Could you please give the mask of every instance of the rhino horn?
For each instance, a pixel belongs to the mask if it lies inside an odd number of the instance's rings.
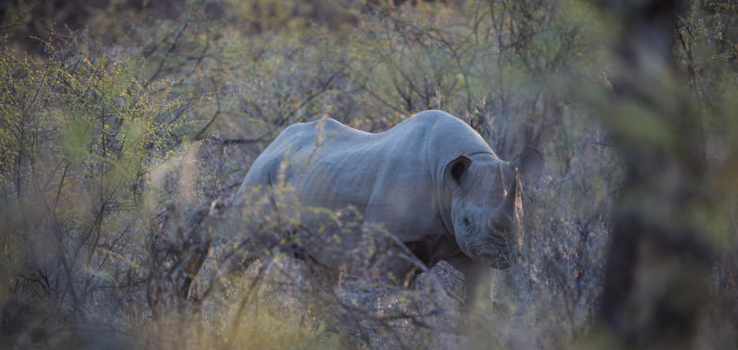
[[[518,196],[517,192],[519,191],[518,187],[519,177],[518,169],[515,168],[514,178],[510,189],[508,192],[504,202],[503,212],[504,212],[508,215],[512,215],[514,212],[516,204],[516,200]]]
[[[516,167],[515,170],[513,181],[509,191],[507,192],[498,214],[500,218],[498,222],[507,226],[512,229],[515,219],[516,208],[520,205],[519,200],[520,202],[519,188],[520,176]]]

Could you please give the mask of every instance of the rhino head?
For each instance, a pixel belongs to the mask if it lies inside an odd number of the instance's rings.
[[[494,268],[503,269],[509,266],[515,251],[515,246],[522,242],[522,206],[521,199],[522,183],[532,183],[540,176],[543,160],[539,152],[529,147],[513,162],[505,162],[489,155],[475,156],[475,160],[465,155],[458,156],[445,167],[444,180],[451,192],[450,214],[456,242],[464,254],[476,261],[487,263]]]

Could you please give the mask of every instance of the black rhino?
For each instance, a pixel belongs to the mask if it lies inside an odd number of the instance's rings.
[[[373,134],[350,128],[332,119],[295,124],[285,129],[254,162],[236,196],[254,204],[261,197],[267,197],[269,210],[309,233],[298,238],[307,258],[336,271],[352,272],[362,266],[357,250],[368,231],[382,231],[392,236],[396,244],[393,248],[397,253],[374,265],[382,274],[406,281],[416,273],[418,265],[429,267],[444,259],[465,274],[467,291],[472,291],[481,273],[489,267],[503,269],[509,266],[515,245],[520,241],[518,226],[522,209],[520,196],[522,183],[532,181],[540,175],[543,161],[538,151],[528,149],[512,163],[499,159],[482,137],[464,122],[444,112],[432,110],[419,113],[384,132]],[[350,217],[358,224],[335,223],[337,216]]]

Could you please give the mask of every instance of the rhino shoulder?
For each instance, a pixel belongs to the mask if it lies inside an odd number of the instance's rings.
[[[443,111],[439,110],[428,110],[416,114],[410,119],[415,121],[415,123],[426,125],[433,128],[436,132],[447,133],[452,133],[457,135],[462,134],[477,134],[465,121]]]
[[[459,119],[444,111],[440,110],[427,110],[415,114],[412,118],[421,119],[427,121],[441,120],[450,118],[458,120]]]

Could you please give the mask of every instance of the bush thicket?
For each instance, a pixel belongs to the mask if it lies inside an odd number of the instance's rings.
[[[566,348],[612,336],[591,330],[597,325],[611,236],[621,195],[648,196],[649,191],[631,192],[634,169],[664,185],[672,201],[679,201],[682,187],[669,188],[673,169],[641,166],[646,158],[680,147],[698,150],[703,203],[684,206],[706,247],[708,266],[697,279],[706,281],[700,312],[694,314],[697,331],[689,347],[732,348],[738,344],[738,254],[735,247],[736,211],[736,62],[738,55],[737,1],[695,0],[679,9],[664,43],[675,72],[638,90],[626,72],[663,72],[657,60],[626,67],[616,54],[629,13],[644,9],[574,0],[324,1],[274,0],[171,0],[159,2],[133,1],[10,2],[2,5],[0,66],[0,348],[349,348]],[[365,131],[380,132],[425,109],[443,109],[475,127],[502,159],[511,160],[528,146],[538,148],[547,160],[541,181],[524,186],[525,221],[520,263],[504,271],[494,271],[475,301],[463,302],[460,273],[444,263],[421,275],[413,287],[390,286],[366,276],[345,276],[337,293],[319,292],[311,267],[274,249],[291,242],[272,242],[257,261],[241,272],[243,243],[250,234],[283,232],[276,222],[250,222],[230,203],[252,161],[284,128],[294,123],[329,117]],[[696,119],[688,123],[701,136],[689,145],[658,115],[680,111],[672,96],[679,96]],[[644,199],[638,208],[646,216],[657,218],[665,204]],[[657,256],[645,267],[662,265]],[[645,269],[640,278],[656,278]]]

